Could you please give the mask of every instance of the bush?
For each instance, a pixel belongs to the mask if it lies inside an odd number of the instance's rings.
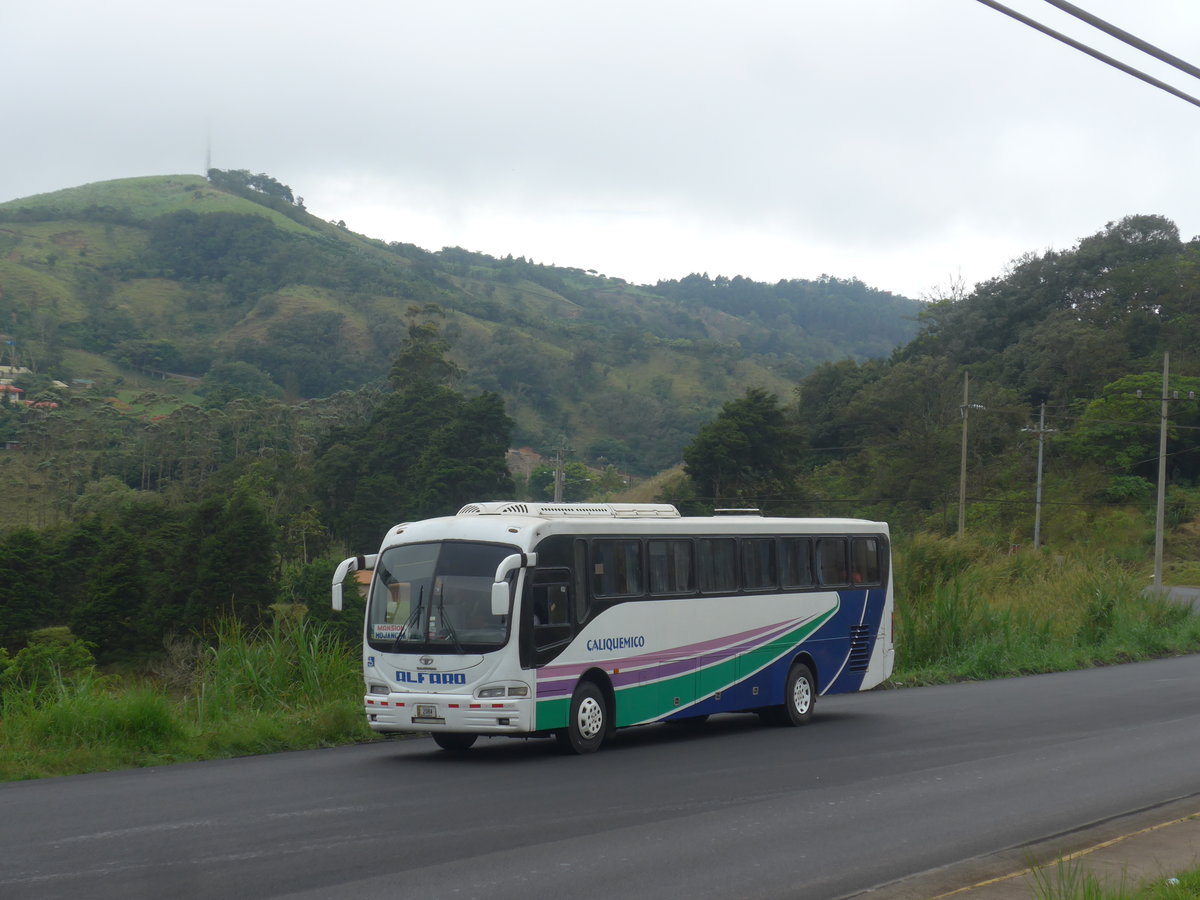
[[[1144,478],[1138,476],[1118,475],[1112,477],[1103,496],[1106,501],[1114,504],[1127,503],[1139,503],[1148,500],[1153,494],[1154,486]]]
[[[28,644],[11,659],[0,655],[0,688],[6,684],[23,688],[36,693],[52,685],[75,680],[94,671],[95,663],[89,644],[77,638],[65,627],[54,627],[36,630],[31,633]]]

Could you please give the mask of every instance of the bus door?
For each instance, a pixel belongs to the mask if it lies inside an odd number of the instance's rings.
[[[537,568],[527,583],[525,601],[522,605],[521,638],[521,663],[524,668],[535,668],[546,664],[557,656],[569,645],[574,633],[571,621],[571,607],[573,591],[571,570],[566,568]]]

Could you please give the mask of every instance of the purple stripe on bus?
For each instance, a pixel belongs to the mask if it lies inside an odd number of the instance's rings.
[[[624,659],[602,661],[603,666],[619,669],[623,675],[627,672],[640,676],[641,672],[648,669],[653,670],[661,666],[665,661],[676,660],[682,655],[696,656],[698,648],[710,650],[705,655],[710,664],[747,652],[767,643],[809,621],[811,617],[773,625],[740,634],[737,638],[743,638],[747,635],[756,635],[757,639],[743,640],[730,646],[727,640],[708,641]],[[573,685],[574,680],[587,669],[595,666],[600,661],[589,661],[580,663],[546,668],[540,671],[538,678],[539,686],[560,681],[568,685]]]
[[[718,644],[722,642],[706,642],[670,652],[647,654],[639,658],[648,665],[637,668],[615,666],[619,671],[611,677],[615,689],[642,682],[644,674],[649,674],[652,680],[666,679],[683,673],[714,665],[767,644],[794,629],[810,619],[805,619],[771,626],[765,635],[760,633],[760,640],[744,641],[734,647],[726,647],[717,653],[711,653],[699,660],[692,658],[679,660],[674,654],[699,646]],[[575,678],[595,663],[554,667],[559,670],[549,678],[543,678],[540,673],[537,682],[538,697],[543,698],[570,695],[574,690]]]
[[[600,661],[605,667],[632,668],[641,665],[654,665],[664,658],[674,658],[681,655],[692,656],[705,654],[719,648],[731,652],[742,652],[762,641],[764,635],[769,635],[768,640],[815,617],[811,616],[784,623],[777,623],[752,629],[736,634],[661,651],[627,657],[607,658],[570,664],[544,667],[539,673],[539,678],[575,678]]]

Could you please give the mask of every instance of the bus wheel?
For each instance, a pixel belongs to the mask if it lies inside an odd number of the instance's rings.
[[[780,724],[795,726],[806,724],[811,720],[816,699],[815,678],[807,665],[796,663],[790,669],[785,686],[785,695]]]
[[[473,746],[477,739],[477,735],[471,734],[437,732],[432,735],[436,744],[442,749],[447,751],[458,752],[466,751]]]
[[[593,682],[583,681],[577,687],[571,701],[568,725],[566,729],[557,733],[557,738],[562,749],[578,754],[592,753],[599,749],[604,739],[608,727],[607,718],[608,712],[603,695],[600,690]]]

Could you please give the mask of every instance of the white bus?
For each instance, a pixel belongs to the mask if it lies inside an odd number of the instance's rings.
[[[381,733],[429,732],[444,750],[466,750],[482,735],[554,735],[566,750],[591,753],[618,727],[745,711],[786,726],[807,723],[819,695],[870,689],[888,678],[893,668],[892,614],[893,597],[887,524],[855,519],[771,518],[747,510],[709,517],[684,517],[666,504],[555,505],[519,502],[485,502],[466,506],[454,516],[402,524],[390,530],[376,555],[343,560],[333,578],[333,607],[342,609],[342,583],[351,571],[372,569],[364,632],[365,712],[371,729]]]

